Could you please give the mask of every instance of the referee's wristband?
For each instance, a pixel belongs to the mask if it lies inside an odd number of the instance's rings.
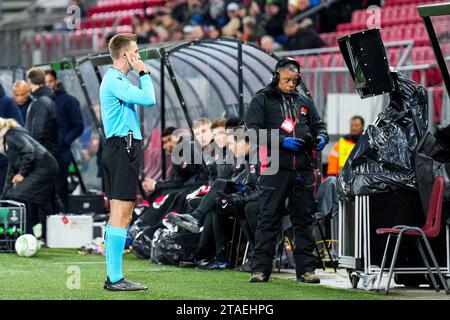
[[[145,75],[150,75],[150,73],[148,70],[147,72],[142,70],[142,71],[139,72],[139,76],[141,77]]]

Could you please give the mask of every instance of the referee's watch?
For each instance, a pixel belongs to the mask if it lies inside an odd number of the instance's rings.
[[[150,71],[145,71],[143,70],[139,72],[139,76],[141,77],[145,75],[150,75]]]

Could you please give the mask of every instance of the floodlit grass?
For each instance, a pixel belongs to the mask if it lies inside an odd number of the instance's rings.
[[[269,283],[248,283],[249,274],[232,271],[207,271],[158,265],[137,258],[131,254],[125,255],[125,274],[129,279],[143,283],[149,287],[149,292],[131,292],[125,293],[104,291],[103,286],[106,269],[103,256],[93,254],[83,255],[78,255],[76,250],[60,249],[41,249],[35,257],[27,258],[20,257],[15,254],[0,253],[0,299],[130,299],[134,300],[147,299],[153,300],[158,299],[266,299],[273,300],[313,299],[387,299],[383,296],[359,291],[330,288],[320,285],[308,285],[287,279],[278,279],[273,277]],[[67,285],[76,284],[72,279],[76,277],[78,269],[81,277],[81,289],[69,289]]]

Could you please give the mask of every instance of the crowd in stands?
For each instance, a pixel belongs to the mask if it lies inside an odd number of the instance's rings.
[[[242,1],[210,0],[175,0],[169,2],[152,13],[144,7],[144,15],[135,14],[132,18],[131,23],[133,30],[138,36],[138,44],[155,43],[170,41],[199,39],[205,37],[216,38],[221,36],[237,38],[246,41],[257,43],[268,51],[309,49],[322,47],[324,43],[318,33],[336,30],[336,24],[350,21],[352,11],[374,4],[379,5],[379,1],[361,0],[354,0],[338,1],[326,8],[299,20],[297,16],[320,4],[320,0],[246,0]],[[114,34],[110,34],[106,37],[107,41]]]

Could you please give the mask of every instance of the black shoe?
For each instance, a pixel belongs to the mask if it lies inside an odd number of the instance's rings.
[[[104,289],[111,291],[144,291],[149,289],[139,283],[135,283],[130,281],[124,278],[112,284],[108,276],[104,284]]]
[[[254,272],[251,277],[249,281],[252,282],[267,282],[269,279],[269,277],[265,276],[264,273],[260,272]]]
[[[170,222],[193,233],[199,233],[200,231],[199,221],[189,214],[180,214],[173,212],[171,212],[167,214],[168,221]]]

